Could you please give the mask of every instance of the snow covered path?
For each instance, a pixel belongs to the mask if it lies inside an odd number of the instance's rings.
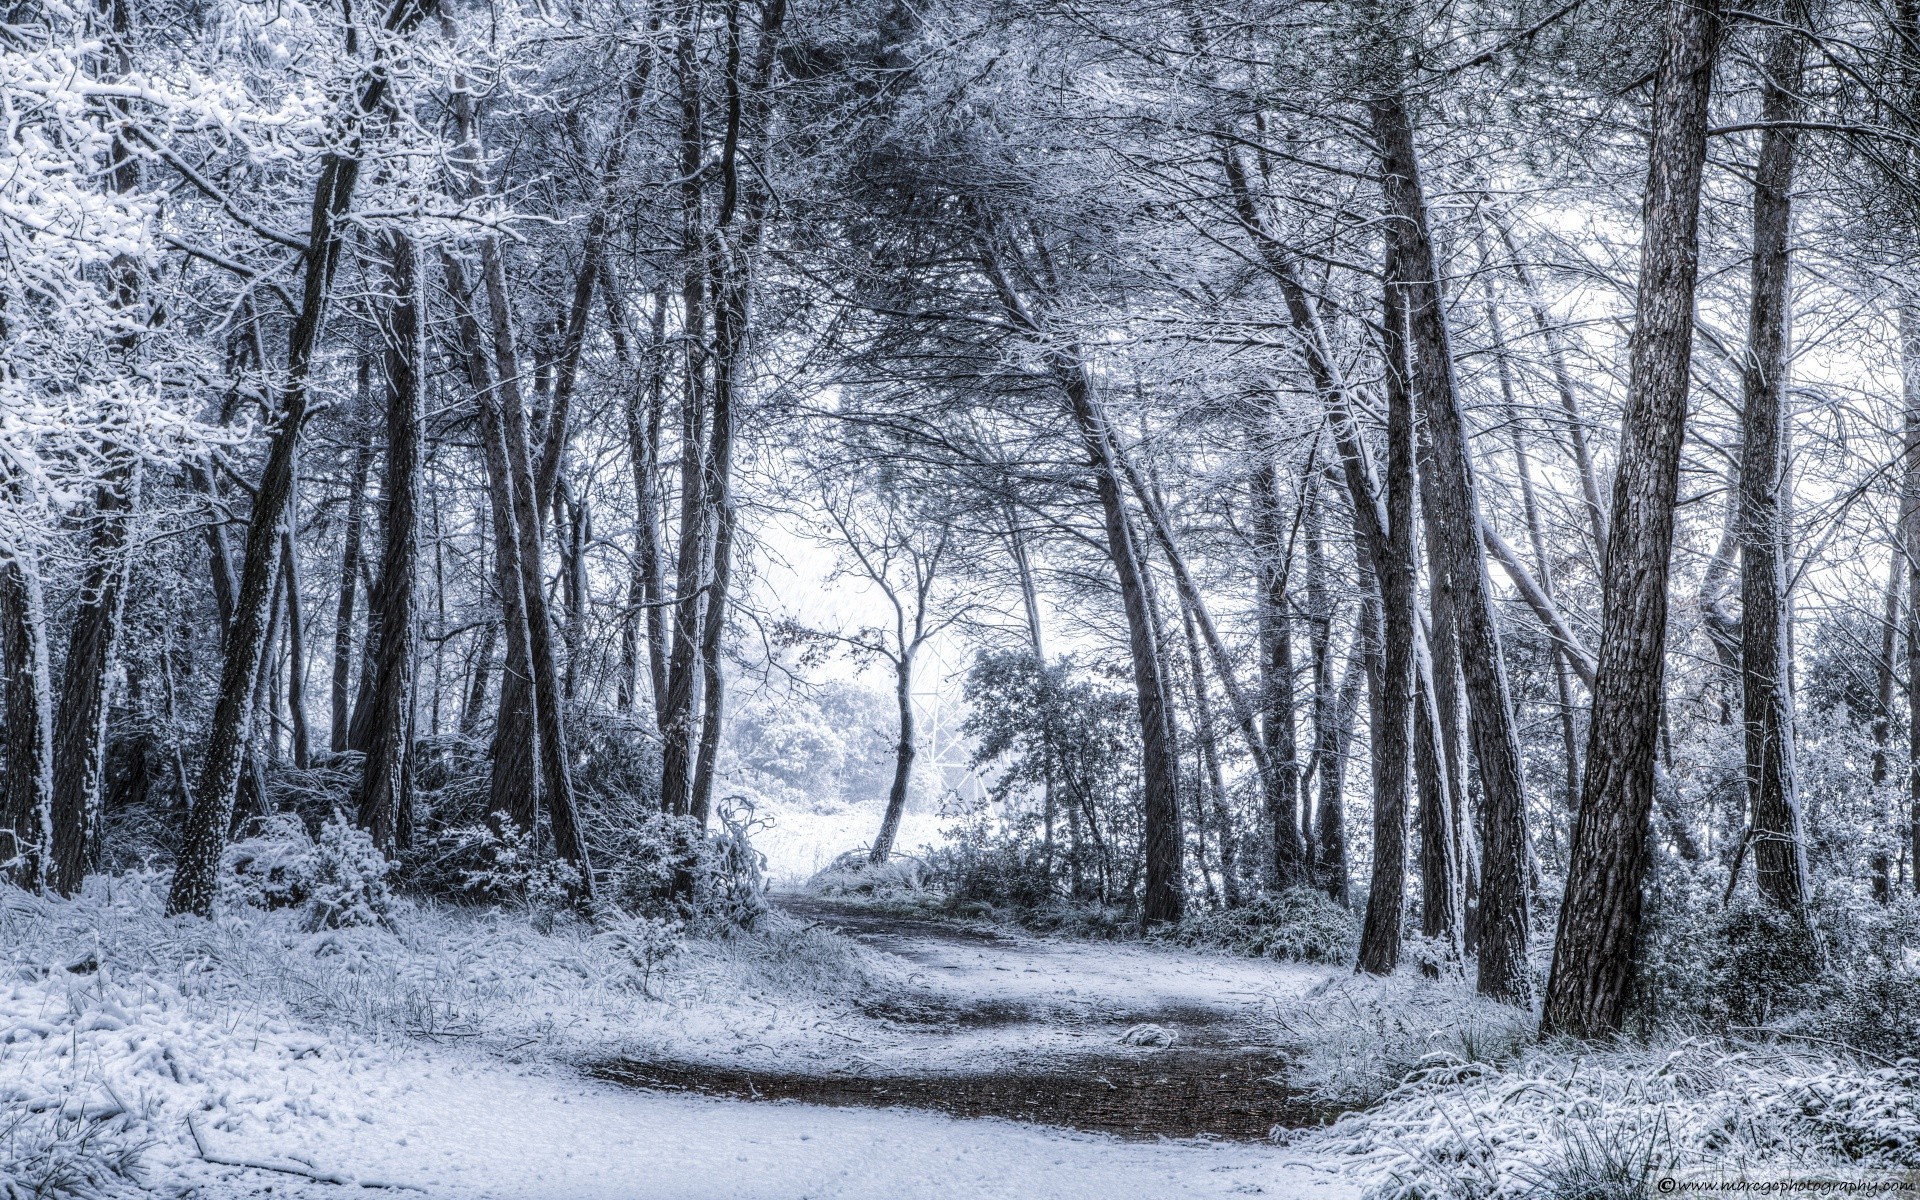
[[[487,1061],[433,1061],[412,1054],[386,1068],[363,1068],[355,1082],[363,1112],[296,1135],[235,1145],[230,1153],[301,1155],[332,1170],[422,1186],[430,1196],[452,1200],[1033,1200],[1113,1200],[1250,1195],[1338,1200],[1355,1195],[1352,1184],[1280,1147],[1237,1144],[1135,1143],[992,1120],[957,1120],[930,1113],[728,1101],[628,1090],[558,1074],[519,1074]],[[205,1200],[257,1195],[270,1183],[276,1196],[341,1196],[338,1188],[286,1186],[297,1179],[255,1171],[197,1168]]]

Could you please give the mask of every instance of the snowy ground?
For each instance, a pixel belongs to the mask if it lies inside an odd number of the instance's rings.
[[[1139,1197],[1255,1194],[1332,1198],[1356,1194],[1355,1184],[1299,1148],[1257,1142],[1131,1141],[997,1119],[961,1119],[910,1109],[766,1103],[619,1087],[587,1076],[590,1064],[628,1056],[797,1068],[824,1074],[977,1071],[1016,1060],[1070,1066],[1090,1053],[1151,1063],[1166,1047],[1119,1045],[1116,1032],[1139,1016],[1234,1029],[1274,998],[1296,995],[1319,977],[1300,968],[1124,947],[867,931],[868,947],[789,919],[769,938],[691,947],[647,996],[585,929],[537,933],[523,917],[419,910],[402,914],[398,933],[302,934],[288,913],[235,912],[210,925],[161,921],[153,880],[121,880],[71,904],[0,896],[0,939],[11,960],[10,981],[0,985],[0,1173],[84,1141],[143,1146],[140,1180],[155,1194],[203,1197],[345,1195],[300,1173],[410,1185],[436,1197]],[[207,1157],[277,1165],[293,1172],[206,1162]]]

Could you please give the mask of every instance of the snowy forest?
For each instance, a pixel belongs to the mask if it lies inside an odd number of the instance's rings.
[[[1911,0],[186,0],[182,0],[7,0],[0,39],[0,1198],[331,1196],[366,1187],[457,1198],[1289,1196],[1389,1200],[1586,1200],[1797,1187],[1899,1194],[1920,1179],[1920,11]]]

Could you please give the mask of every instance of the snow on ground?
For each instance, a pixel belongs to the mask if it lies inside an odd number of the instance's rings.
[[[589,930],[563,926],[543,934],[524,916],[419,908],[402,912],[398,929],[303,933],[291,913],[228,912],[212,923],[160,919],[161,879],[139,876],[97,881],[73,903],[0,893],[0,941],[9,961],[0,982],[0,1192],[9,1169],[21,1180],[81,1142],[142,1148],[142,1183],[154,1194],[203,1197],[343,1195],[295,1174],[203,1162],[202,1155],[417,1186],[433,1197],[627,1198],[1138,1197],[1249,1194],[1331,1198],[1355,1195],[1354,1184],[1296,1149],[1256,1143],[1129,1142],[997,1120],[959,1120],[927,1112],[746,1102],[623,1088],[584,1077],[581,1064],[646,1043],[681,1057],[845,1058],[849,1044],[904,1071],[931,1043],[924,1031],[862,1014],[858,1001],[939,991],[958,1002],[1048,1003],[1111,992],[1126,1006],[1236,1004],[1222,995],[1302,982],[1282,967],[1106,946],[1059,946],[1013,939],[1000,961],[956,943],[913,939],[919,962],[776,917],[774,934],[691,946],[648,996]],[[1012,1047],[974,1042],[948,1052],[951,1061],[979,1064]]]

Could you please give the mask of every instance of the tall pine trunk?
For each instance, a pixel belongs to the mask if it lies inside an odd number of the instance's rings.
[[[1383,641],[1375,684],[1373,743],[1374,782],[1372,874],[1359,951],[1358,970],[1372,974],[1391,975],[1398,961],[1405,901],[1406,837],[1413,729],[1414,651],[1416,636],[1413,523],[1414,509],[1414,425],[1406,343],[1407,315],[1402,240],[1390,235],[1382,339],[1387,435],[1386,476],[1386,517],[1383,552],[1376,555],[1375,581],[1381,604]]]
[[[1559,919],[1542,1032],[1598,1038],[1620,1029],[1640,929],[1662,704],[1670,554],[1690,376],[1701,184],[1706,154],[1708,106],[1721,22],[1717,0],[1676,0],[1667,11],[1662,56],[1655,83],[1636,317],[1604,575],[1603,617],[1581,800]]]
[[[1788,576],[1789,415],[1786,402],[1791,315],[1790,240],[1794,179],[1805,43],[1797,28],[1772,30],[1762,76],[1762,131],[1753,202],[1753,233],[1747,353],[1742,371],[1743,445],[1740,474],[1742,587],[1741,666],[1748,798],[1754,861],[1761,895],[1776,906],[1796,912],[1805,908],[1810,884],[1795,770],[1793,697],[1791,693]]]
[[[1371,104],[1372,125],[1385,176],[1387,205],[1409,282],[1407,313],[1413,375],[1431,441],[1435,468],[1433,521],[1443,540],[1433,548],[1434,584],[1447,593],[1456,622],[1468,702],[1469,730],[1481,786],[1480,828],[1481,864],[1478,922],[1478,991],[1498,1000],[1527,1005],[1534,991],[1527,961],[1528,916],[1526,798],[1520,751],[1479,528],[1479,506],[1468,429],[1456,387],[1438,263],[1430,233],[1411,123],[1403,99],[1395,93]]]
[[[409,237],[395,232],[386,239],[390,300],[383,315],[387,393],[384,544],[379,582],[381,631],[377,660],[367,666],[374,674],[371,735],[365,751],[358,821],[387,855],[410,841],[414,662],[416,655],[416,589],[424,387],[423,375],[425,324],[416,251]]]

